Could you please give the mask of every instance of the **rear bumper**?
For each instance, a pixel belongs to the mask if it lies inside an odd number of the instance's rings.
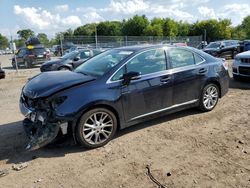
[[[220,81],[221,89],[221,96],[219,97],[223,97],[228,92],[229,88],[229,79],[230,81],[229,73],[227,72],[224,77],[222,77]]]

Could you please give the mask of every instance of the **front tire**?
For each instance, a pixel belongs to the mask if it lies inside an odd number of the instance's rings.
[[[116,132],[117,128],[117,121],[116,117],[110,110],[103,108],[97,108],[89,111],[83,114],[76,128],[76,136],[78,143],[86,148],[91,149],[103,146],[109,142],[114,136]]]
[[[205,112],[210,111],[214,109],[218,102],[219,96],[219,90],[217,85],[210,83],[212,84],[209,84],[204,87],[200,97],[200,103],[199,108],[200,110]]]

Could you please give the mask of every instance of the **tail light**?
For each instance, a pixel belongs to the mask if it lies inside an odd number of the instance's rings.
[[[224,59],[222,59],[222,63],[225,69],[228,70],[229,66],[228,62]]]

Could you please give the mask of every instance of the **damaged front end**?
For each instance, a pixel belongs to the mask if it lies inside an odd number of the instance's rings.
[[[35,99],[31,99],[26,96],[22,93],[20,100],[20,109],[23,115],[26,117],[23,122],[23,126],[26,133],[30,141],[29,142],[26,148],[28,150],[34,150],[42,147],[48,144],[54,140],[58,134],[61,129],[63,134],[67,134],[68,122],[61,120],[56,117],[55,110],[56,106],[63,102],[67,98],[59,98],[51,100],[39,98]]]

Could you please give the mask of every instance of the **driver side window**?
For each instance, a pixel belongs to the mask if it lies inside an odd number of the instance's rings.
[[[136,56],[132,59],[124,66],[112,77],[111,81],[116,81],[122,79],[123,74],[125,73],[125,68],[127,73],[130,72],[138,72],[142,75],[158,72],[166,70],[166,64],[165,51],[162,49],[155,49],[157,50],[152,50],[144,52]]]
[[[144,52],[138,55],[128,62],[126,66],[127,72],[138,72],[142,75],[144,75],[162,71],[166,70],[166,62],[165,53],[163,49],[154,49],[156,50],[152,50]]]

